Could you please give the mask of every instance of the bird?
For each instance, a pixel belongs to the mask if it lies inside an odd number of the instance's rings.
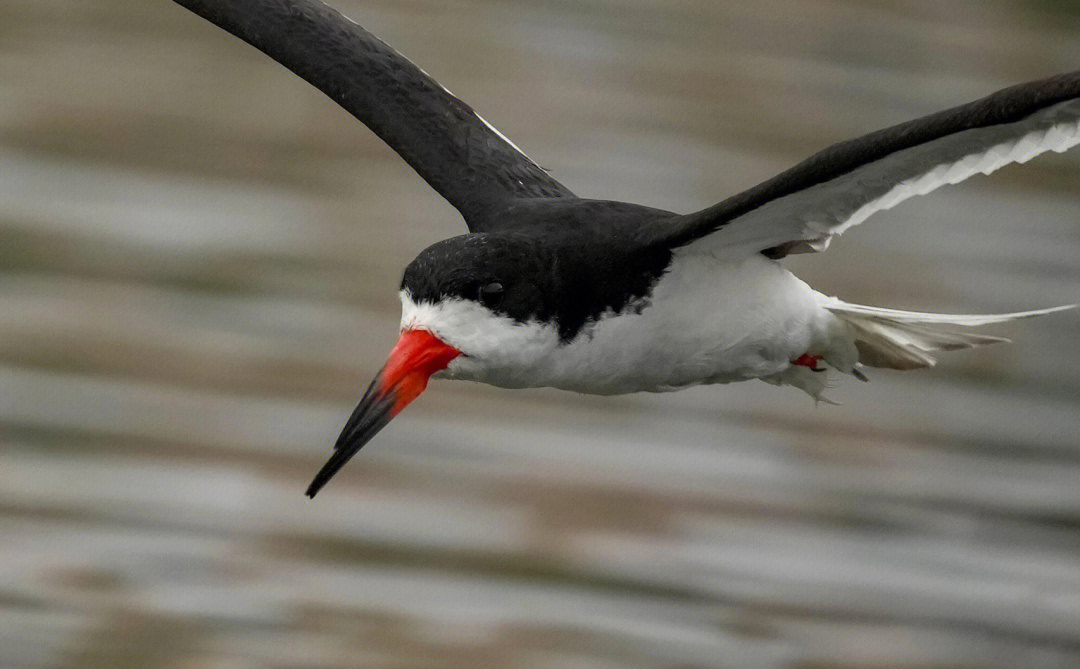
[[[674,391],[691,386],[753,380],[799,388],[820,402],[835,373],[866,381],[866,368],[907,370],[932,366],[937,352],[969,348],[1007,340],[971,331],[973,327],[1054,313],[1076,304],[1003,314],[964,315],[925,313],[851,304],[813,289],[783,266],[785,256],[825,251],[832,239],[876,213],[912,197],[1052,151],[1061,152],[1080,143],[1080,70],[1013,86],[972,102],[830,146],[774,177],[697,212],[681,214],[637,204],[578,197],[481,116],[402,55],[332,7],[317,0],[173,0],[259,50],[323,92],[382,139],[462,216],[469,232],[433,243],[405,267],[400,285],[400,338],[343,427],[330,456],[305,492],[312,498],[362,447],[423,392],[433,376],[481,382],[504,388],[548,387],[595,395]]]

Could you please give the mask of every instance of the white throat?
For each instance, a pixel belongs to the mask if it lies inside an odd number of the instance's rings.
[[[433,303],[425,301],[415,302],[407,291],[401,291],[402,312],[401,330],[420,329],[429,331],[443,341],[461,351],[463,355],[453,360],[441,376],[458,379],[474,380],[502,387],[515,388],[549,385],[535,373],[543,367],[559,347],[559,338],[555,327],[534,322],[520,323],[506,316],[497,314],[477,302],[458,298],[445,298]]]

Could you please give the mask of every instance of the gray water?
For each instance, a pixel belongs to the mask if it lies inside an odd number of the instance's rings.
[[[845,382],[830,393],[842,406],[818,406],[798,391],[750,383],[651,396],[600,398],[437,381],[311,503],[301,495],[345,418],[397,337],[399,271],[423,246],[463,230],[460,218],[383,145],[337,107],[254,51],[165,0],[0,0],[0,667],[682,667],[1080,667],[1080,394],[1077,311],[991,329],[1017,343],[949,356],[931,371],[873,374],[871,384]],[[1066,2],[526,2],[335,1],[338,6],[436,76],[578,193],[689,211],[754,184],[827,144],[974,98],[1006,85],[1080,67],[1080,18]],[[788,263],[806,280],[849,301],[903,308],[974,313],[1080,302],[1080,153],[1048,157],[924,197],[877,215],[822,254]]]

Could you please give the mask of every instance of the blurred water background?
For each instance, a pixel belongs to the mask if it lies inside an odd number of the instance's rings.
[[[842,407],[817,407],[802,393],[754,382],[654,396],[595,398],[550,391],[506,391],[442,380],[384,432],[311,503],[301,495],[346,417],[397,337],[399,271],[425,245],[464,230],[459,217],[378,140],[328,100],[248,46],[165,0],[0,0],[0,667],[98,668],[383,667],[791,667],[1080,667],[1080,313],[992,328],[1017,343],[949,356],[933,371],[873,374],[871,384],[847,382],[831,391]],[[827,144],[985,95],[1003,86],[1080,67],[1080,13],[1075,2],[608,1],[334,0],[343,11],[407,55],[471,104],[576,192],[689,212],[752,185]],[[818,288],[858,303],[934,311],[989,312],[1080,302],[1080,152],[966,182],[875,216],[821,254],[788,263]]]

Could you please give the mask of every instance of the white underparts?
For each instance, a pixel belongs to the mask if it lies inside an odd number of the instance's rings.
[[[653,289],[643,307],[605,314],[568,342],[561,342],[554,324],[520,323],[496,314],[476,302],[456,298],[417,304],[404,292],[402,327],[427,329],[465,354],[450,364],[444,376],[479,381],[503,387],[553,387],[593,394],[618,394],[642,391],[666,391],[704,383],[723,383],[765,377],[784,372],[794,358],[816,346],[835,318],[820,306],[818,294],[778,264],[757,255],[732,264],[699,255],[679,255]]]

